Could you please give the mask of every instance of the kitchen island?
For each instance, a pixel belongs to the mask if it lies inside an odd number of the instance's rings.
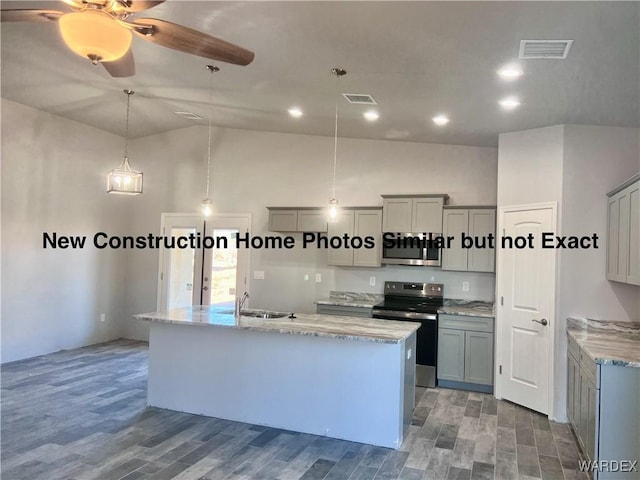
[[[152,406],[388,447],[399,448],[412,417],[415,388],[415,344],[417,323],[324,315],[296,314],[296,318],[259,318],[241,315],[207,306],[195,306],[162,312],[141,314],[134,317],[150,322],[148,396],[148,404]]]

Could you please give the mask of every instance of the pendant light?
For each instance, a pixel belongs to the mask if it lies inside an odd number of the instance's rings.
[[[201,204],[201,213],[206,218],[212,215],[213,211],[213,204],[209,197],[210,191],[210,178],[211,156],[211,136],[212,130],[211,123],[211,119],[213,107],[213,73],[218,72],[221,68],[211,65],[206,65],[206,69],[210,72],[210,87],[209,98],[210,110],[208,118],[208,137],[207,160],[206,192],[206,195]]]
[[[129,163],[128,153],[130,97],[135,93],[131,90],[122,90],[127,96],[125,147],[123,160],[120,166],[112,170],[108,173],[107,184],[107,192],[117,194],[137,195],[142,193],[143,183],[143,173],[132,169]]]
[[[336,197],[336,181],[337,159],[338,122],[338,88],[336,92],[335,115],[334,142],[334,155],[333,170],[332,191],[332,195],[329,201],[328,212],[328,222],[336,222],[338,219],[339,206]],[[338,79],[347,74],[346,70],[339,68],[333,68],[332,72],[336,77]]]

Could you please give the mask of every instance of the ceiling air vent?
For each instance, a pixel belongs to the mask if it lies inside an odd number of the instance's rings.
[[[352,94],[345,93],[341,94],[352,104],[359,104],[376,105],[377,103],[371,95],[365,94]]]
[[[201,120],[204,118],[199,115],[195,113],[191,112],[179,111],[180,112],[175,112],[176,114],[181,116],[184,118],[192,120]]]
[[[572,44],[574,40],[521,40],[520,44],[519,57],[521,59],[566,59]]]

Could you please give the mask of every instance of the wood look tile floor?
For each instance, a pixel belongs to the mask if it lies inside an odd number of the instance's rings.
[[[395,450],[225,420],[146,407],[147,343],[119,340],[98,345],[46,355],[2,365],[1,428],[1,456],[2,480],[135,480],[167,480],[278,479],[282,480],[451,479],[587,479],[578,470],[578,449],[568,425],[552,423],[542,416],[488,395],[443,389],[418,389],[413,424],[401,449]]]

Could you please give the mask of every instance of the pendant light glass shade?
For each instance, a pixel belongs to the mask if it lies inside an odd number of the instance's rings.
[[[328,221],[331,222],[335,222],[338,220],[339,208],[338,201],[334,198],[333,198],[329,201],[328,214]]]
[[[131,168],[128,158],[124,156],[122,164],[119,167],[112,170],[108,173],[107,192],[112,193],[134,195],[142,194],[143,178],[143,173],[135,170]]]
[[[208,198],[204,198],[201,205],[201,212],[204,217],[207,218],[211,216],[213,212],[213,206],[212,201]]]
[[[107,192],[116,194],[137,195],[142,193],[143,189],[143,173],[139,171],[132,169],[129,162],[128,153],[129,117],[130,97],[135,93],[130,90],[123,90],[127,97],[126,129],[125,140],[125,150],[122,162],[119,167],[112,170],[108,173],[107,180]]]
[[[114,61],[124,56],[130,48],[132,41],[132,34],[128,29],[118,23],[114,17],[104,11],[88,9],[80,12],[68,13],[60,17],[59,24],[62,37],[67,46],[76,54],[85,58],[89,58],[94,64],[100,61],[105,62]]]

